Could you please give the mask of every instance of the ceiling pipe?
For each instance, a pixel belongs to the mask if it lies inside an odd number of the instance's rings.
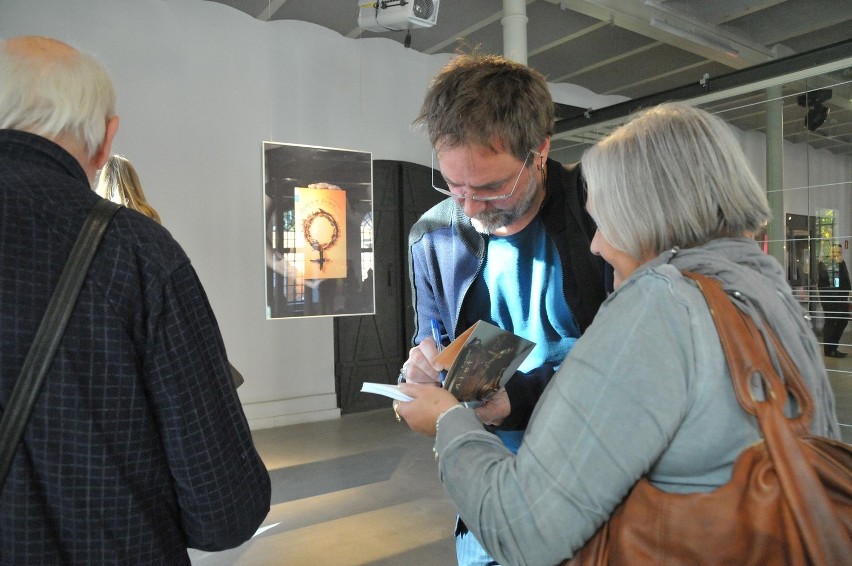
[[[503,0],[503,15],[501,22],[503,29],[503,56],[523,65],[527,65],[528,48],[527,43],[527,25],[528,19],[526,15],[526,0]]]

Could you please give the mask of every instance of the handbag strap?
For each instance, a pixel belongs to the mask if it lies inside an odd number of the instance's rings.
[[[76,240],[61,274],[36,333],[6,407],[0,419],[0,489],[4,482],[23,434],[47,372],[75,305],[89,267],[102,237],[113,216],[121,206],[103,198],[97,202],[90,212]]]
[[[808,433],[806,426],[810,421],[813,410],[813,399],[803,382],[797,369],[771,328],[765,326],[764,331],[774,348],[784,375],[783,382],[774,367],[765,341],[751,316],[737,308],[717,280],[690,271],[683,274],[694,280],[706,299],[724,351],[738,399],[746,411],[756,415],[767,448],[787,502],[795,520],[810,557],[815,564],[841,564],[847,561],[852,551],[852,544],[833,511],[824,488],[803,451],[800,436]],[[799,415],[790,419],[784,413],[788,391],[794,395],[800,409]],[[751,392],[751,385],[761,384],[765,392],[765,399],[757,399]]]
[[[755,376],[778,376],[763,336],[769,340],[779,364],[784,381],[778,380],[778,386],[773,387],[774,395],[769,401],[778,404],[782,413],[790,393],[797,402],[798,414],[787,421],[802,435],[808,434],[814,410],[813,398],[804,383],[796,366],[772,329],[765,325],[762,333],[750,316],[738,309],[717,280],[692,272],[684,272],[684,275],[694,280],[704,294],[711,312],[731,370],[733,386],[741,406],[750,414],[757,416],[759,400],[754,397],[753,391],[764,387],[760,380],[754,381]]]

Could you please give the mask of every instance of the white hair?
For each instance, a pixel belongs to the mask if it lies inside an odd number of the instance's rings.
[[[104,68],[91,56],[78,52],[72,57],[33,57],[9,52],[4,42],[0,42],[0,129],[11,129],[25,131],[53,139],[63,136],[68,136],[75,141],[83,144],[89,157],[93,156],[104,140],[107,121],[115,115],[115,92],[110,78]]]
[[[770,213],[765,191],[756,180],[738,142],[726,122],[708,112],[680,103],[665,103],[643,111],[587,151],[582,158],[583,170],[588,186],[588,208],[604,238],[613,246],[640,260],[674,247],[689,248],[719,237],[736,237],[757,230],[768,220]]]

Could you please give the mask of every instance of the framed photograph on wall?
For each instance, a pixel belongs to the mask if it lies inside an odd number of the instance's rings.
[[[266,275],[266,319],[314,316],[336,316],[374,314],[375,310],[373,267],[373,233],[372,155],[368,152],[353,150],[263,141],[264,242]]]

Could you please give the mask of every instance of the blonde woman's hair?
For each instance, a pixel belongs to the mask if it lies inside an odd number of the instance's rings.
[[[112,155],[101,170],[97,189],[97,193],[102,197],[137,211],[151,218],[161,224],[160,216],[147,201],[138,176],[132,164],[125,158],[119,155]]]
[[[637,259],[655,255],[676,246],[686,249],[720,237],[737,237],[759,230],[769,218],[770,212],[765,191],[755,178],[739,143],[728,124],[719,117],[682,103],[666,103],[644,110],[587,151],[582,158],[582,169],[588,188],[588,208],[602,234],[610,244]]]

